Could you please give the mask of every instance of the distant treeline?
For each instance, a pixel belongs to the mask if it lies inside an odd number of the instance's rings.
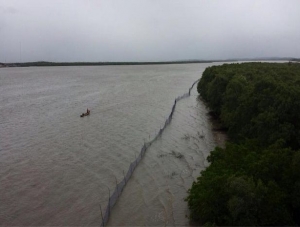
[[[294,58],[279,58],[276,57],[272,58],[259,58],[249,59],[245,58],[241,59],[237,59],[217,60],[190,60],[168,61],[163,61],[141,62],[54,62],[40,61],[34,62],[12,63],[1,63],[0,61],[0,67],[21,67],[42,66],[89,66],[122,65],[147,65],[168,64],[181,64],[202,63],[223,62],[244,61],[250,61],[248,60],[257,61],[268,61],[266,60],[275,61],[279,60],[288,61],[300,61],[300,59]]]
[[[151,62],[48,62],[42,61],[36,62],[16,63],[0,63],[0,66],[5,67],[21,67],[40,66],[95,66],[116,65],[144,65],[165,64],[178,64],[199,63],[210,63],[213,61],[204,61],[192,60],[190,61],[171,61]]]
[[[193,184],[186,199],[191,212],[190,218],[202,225],[213,225],[220,226],[231,225],[246,226],[250,225],[261,226],[266,225],[273,226],[300,225],[300,97],[300,64],[291,63],[259,63],[225,64],[221,66],[214,66],[207,68],[198,84],[198,91],[211,109],[228,131],[230,140],[224,149],[217,147],[211,153],[207,159],[210,165]]]

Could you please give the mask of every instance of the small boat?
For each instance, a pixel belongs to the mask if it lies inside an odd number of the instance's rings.
[[[90,111],[86,113],[83,113],[79,116],[82,117],[90,115]]]

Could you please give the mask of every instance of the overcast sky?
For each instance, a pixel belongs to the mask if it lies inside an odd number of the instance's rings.
[[[300,57],[300,0],[0,0],[0,62],[53,61],[59,62],[64,61],[161,61],[165,60],[214,59],[242,58],[278,56],[283,57]]]

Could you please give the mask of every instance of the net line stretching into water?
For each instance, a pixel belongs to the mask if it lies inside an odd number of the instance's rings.
[[[144,143],[144,144],[138,156],[130,165],[126,175],[125,174],[123,170],[124,177],[123,180],[119,183],[118,184],[116,180],[116,186],[112,194],[110,194],[110,191],[108,187],[109,195],[109,197],[108,202],[105,213],[103,214],[101,205],[100,203],[101,219],[101,226],[105,226],[108,222],[111,211],[111,210],[116,203],[118,198],[119,198],[123,190],[133,173],[133,172],[145,154],[146,150],[150,147],[152,143],[158,139],[162,134],[165,129],[171,122],[173,114],[174,113],[177,102],[185,98],[190,96],[191,90],[192,90],[194,86],[199,80],[196,80],[189,89],[189,92],[186,93],[176,98],[172,107],[172,108],[171,112],[169,116],[166,120],[164,126],[162,127],[151,141]]]

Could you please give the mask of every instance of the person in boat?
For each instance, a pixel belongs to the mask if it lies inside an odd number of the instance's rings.
[[[90,113],[90,111],[87,107],[87,112],[85,113],[83,113],[79,116],[81,117],[88,116]]]

